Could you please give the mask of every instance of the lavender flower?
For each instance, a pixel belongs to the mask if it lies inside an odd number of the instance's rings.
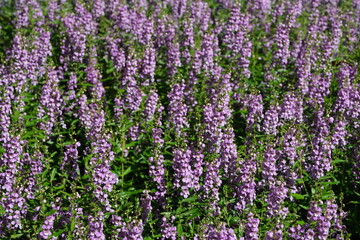
[[[48,238],[52,235],[52,231],[54,227],[54,224],[56,215],[55,213],[46,217],[46,218],[43,225],[42,226],[42,230],[39,235],[40,238],[43,239],[50,239]],[[56,238],[51,238],[54,239]]]
[[[92,15],[94,19],[98,19],[99,18],[105,14],[105,1],[103,0],[95,0],[93,1],[92,10]]]
[[[174,215],[173,217],[172,215],[170,223],[169,221],[168,223],[168,219],[165,217],[162,218],[161,231],[161,240],[169,239],[174,240],[176,240],[177,234],[177,228],[172,225],[175,219]]]
[[[332,169],[330,158],[331,160],[331,153],[333,146],[328,138],[330,133],[328,128],[328,124],[322,116],[320,115],[317,120],[316,124],[316,128],[315,132],[316,136],[314,136],[312,143],[313,148],[311,154],[310,159],[311,163],[308,168],[313,179],[317,179],[325,175],[325,173]]]
[[[275,40],[275,44],[277,49],[273,56],[276,63],[276,61],[278,61],[280,65],[280,66],[285,67],[287,63],[288,59],[290,55],[289,47],[290,43],[289,38],[289,31],[290,31],[289,27],[283,24],[279,24],[277,27],[276,31]]]
[[[42,153],[35,153],[31,157],[29,153],[24,153],[23,155],[23,159],[24,163],[22,171],[25,172],[23,173],[28,172],[24,169],[28,166],[29,172],[27,176],[26,181],[24,192],[26,193],[26,198],[29,199],[35,199],[35,193],[38,188],[37,183],[37,175],[39,175],[43,170],[43,165],[42,160],[44,157]]]
[[[265,112],[264,117],[263,128],[265,133],[267,134],[271,134],[276,135],[277,133],[277,127],[280,125],[279,120],[279,112],[280,108],[273,106],[271,106],[269,110]]]
[[[213,59],[215,55],[214,52],[214,40],[215,36],[212,34],[206,34],[203,41],[201,51],[201,57],[203,65],[202,67],[204,71],[209,71],[213,69],[214,65],[214,59]]]
[[[277,181],[275,184],[270,186],[270,191],[266,201],[268,205],[267,208],[267,215],[270,217],[279,217],[283,219],[285,219],[286,216],[288,212],[288,208],[282,207],[282,205],[284,201],[287,196],[288,189],[286,188],[284,183]]]
[[[267,146],[266,148],[266,152],[265,152],[263,161],[262,166],[262,174],[263,180],[265,183],[269,183],[269,185],[273,185],[276,179],[277,173],[276,163],[277,155],[278,155],[274,149],[270,146]]]
[[[184,102],[184,92],[185,86],[183,82],[179,83],[173,84],[172,88],[168,95],[169,101],[168,112],[169,110],[169,127],[172,127],[174,130],[176,135],[180,137],[184,134],[184,128],[188,128],[189,124],[187,120],[187,116],[188,108],[186,104]]]
[[[85,69],[86,77],[86,81],[94,86],[92,87],[91,88],[91,94],[94,96],[92,97],[98,101],[102,101],[101,100],[105,95],[105,90],[101,81],[101,76],[99,71],[94,67],[95,63],[90,63],[88,67]]]
[[[106,43],[107,55],[109,58],[109,59],[113,61],[114,66],[116,70],[120,72],[125,66],[126,64],[126,58],[124,50],[120,47],[119,48],[120,39],[114,39],[109,36],[107,37],[106,38]]]
[[[60,169],[67,169],[68,172],[71,178],[74,179],[79,175],[80,171],[79,166],[77,162],[78,158],[78,152],[77,148],[81,145],[80,144],[79,142],[76,142],[73,144],[65,146],[66,150],[64,154],[64,158],[62,164],[61,163]]]
[[[147,46],[146,50],[145,50],[143,59],[140,73],[141,75],[142,81],[142,85],[144,85],[146,86],[154,82],[155,67],[156,63],[155,58],[155,49],[151,46]]]
[[[48,134],[46,135],[51,135],[53,129],[58,121],[62,122],[63,101],[58,85],[59,83],[58,72],[54,70],[50,70],[48,73],[48,80],[42,88],[42,94],[40,98],[40,103],[38,117],[42,119],[45,115],[49,117],[49,121],[40,124],[40,129],[44,130]],[[63,123],[63,127],[66,128],[64,125]]]
[[[64,66],[67,70],[67,65],[71,62],[78,62],[82,63],[84,59],[85,55],[86,45],[87,36],[94,34],[96,31],[96,24],[93,19],[90,13],[79,3],[77,3],[75,9],[76,15],[72,14],[65,16],[62,20],[66,30],[64,34],[66,37],[63,42],[60,48],[62,54],[60,59]]]
[[[145,118],[146,121],[148,121],[154,118],[154,115],[157,107],[158,101],[158,96],[157,92],[152,90],[151,92],[150,92],[145,104],[145,108],[143,114]]]
[[[142,215],[142,221],[145,223],[148,217],[148,216],[152,209],[151,200],[152,202],[152,196],[150,195],[148,190],[144,190],[143,195],[141,199]]]
[[[255,95],[251,94],[246,96],[243,103],[244,107],[247,107],[248,111],[246,119],[247,125],[247,129],[249,130],[254,128],[255,129],[260,130],[260,126],[259,123],[260,121],[263,117],[263,113],[262,96],[260,95]]]
[[[191,151],[187,149],[188,150],[182,149],[178,149],[174,151],[174,155],[173,168],[175,173],[174,176],[175,181],[174,184],[175,189],[176,188],[181,188],[181,190],[180,195],[184,197],[185,198],[189,197],[190,193],[189,190],[193,187],[192,180],[192,171],[190,163],[191,161]]]
[[[251,240],[257,240],[258,238],[259,225],[260,221],[258,218],[254,218],[253,214],[251,213],[249,213],[247,217],[248,217],[248,222],[246,223],[245,230],[245,238]]]
[[[229,228],[226,227],[224,223],[220,223],[219,229],[212,225],[208,225],[206,230],[204,234],[204,238],[207,239],[216,240],[220,239],[229,240],[235,240],[237,239],[233,229]]]
[[[106,211],[111,211],[111,207],[108,198],[107,192],[111,192],[114,184],[118,182],[117,176],[110,171],[110,162],[114,160],[114,153],[111,149],[111,145],[109,142],[109,135],[104,133],[104,125],[105,121],[104,116],[105,114],[103,110],[99,108],[99,105],[95,103],[87,104],[87,99],[85,95],[82,95],[78,100],[79,112],[77,113],[82,124],[86,131],[86,137],[91,143],[91,148],[87,148],[86,152],[91,152],[93,156],[89,163],[92,170],[93,168],[92,180],[95,187],[94,191],[94,195],[97,200],[104,205]]]
[[[181,45],[184,49],[181,53],[181,57],[185,60],[184,61],[185,64],[190,63],[192,57],[190,53],[190,50],[194,48],[195,45],[194,40],[194,28],[193,30],[194,20],[191,18],[190,18],[186,21],[184,21],[184,22]]]
[[[294,227],[290,227],[289,230],[289,236],[291,239],[298,240],[306,239],[307,240],[314,240],[315,236],[315,232],[310,228],[309,230],[308,225],[310,224],[306,224],[302,226],[298,224]]]
[[[89,228],[87,236],[89,240],[105,240],[105,236],[103,232],[103,227],[104,229],[103,223],[104,217],[102,212],[99,212],[97,217],[90,217],[89,222]]]
[[[295,121],[299,123],[303,122],[303,108],[301,99],[300,99],[296,97],[292,94],[287,94],[285,97],[283,102],[280,108],[281,108],[280,113],[280,119],[284,120],[285,121]]]
[[[2,197],[0,199],[0,203],[5,212],[3,217],[1,219],[1,225],[13,230],[22,228],[21,219],[26,213],[26,207],[24,198],[21,194],[23,190],[23,186],[16,186],[16,180],[21,166],[24,164],[21,158],[21,156],[23,149],[22,145],[26,142],[21,141],[19,137],[9,136],[3,140],[2,146],[5,151],[2,155],[0,159],[0,163],[3,171],[0,174],[0,181]]]
[[[168,71],[169,69],[169,74],[170,76],[174,76],[177,70],[177,68],[181,66],[180,53],[180,47],[178,43],[173,43],[169,45],[167,53],[167,59],[166,64]]]

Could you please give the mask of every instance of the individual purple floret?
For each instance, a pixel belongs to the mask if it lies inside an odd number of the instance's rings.
[[[121,223],[121,218],[117,218],[119,219],[115,223],[117,227],[122,227],[118,229],[118,233],[119,232],[116,237],[116,238],[120,239],[137,240],[141,240],[143,239],[142,235],[144,228],[143,224],[141,220],[136,222],[137,221],[133,221],[131,222],[126,224],[122,222]]]
[[[281,240],[283,239],[283,232],[280,230],[270,230],[272,231],[268,231],[266,232],[264,240],[272,240],[276,239]]]

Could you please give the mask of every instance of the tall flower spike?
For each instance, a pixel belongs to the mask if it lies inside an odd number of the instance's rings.
[[[191,151],[188,149],[177,149],[174,151],[174,155],[173,168],[175,173],[174,176],[175,181],[174,182],[174,187],[176,188],[180,188],[181,190],[179,194],[185,198],[188,198],[190,194],[190,189],[194,187],[193,184],[192,179],[193,181],[192,175],[193,175],[190,163],[191,161]]]
[[[39,103],[40,103],[39,108],[38,118],[48,117],[47,121],[40,123],[40,129],[44,130],[49,137],[51,135],[54,128],[58,122],[62,123],[62,127],[65,128],[67,127],[62,122],[63,102],[59,88],[59,79],[58,72],[55,70],[51,69],[48,71],[48,75],[46,83],[42,86],[42,94]]]
[[[260,219],[254,217],[252,213],[249,213],[247,217],[248,221],[246,224],[245,229],[245,238],[247,239],[254,240],[258,240],[258,235],[259,229]]]
[[[175,132],[175,133],[178,137],[183,136],[184,136],[184,128],[188,128],[189,124],[187,120],[188,108],[184,101],[185,93],[184,94],[185,86],[184,84],[182,80],[182,82],[173,84],[171,90],[168,94],[169,102],[168,110],[169,114],[168,113],[169,119],[168,118],[169,123],[169,127],[173,128]]]

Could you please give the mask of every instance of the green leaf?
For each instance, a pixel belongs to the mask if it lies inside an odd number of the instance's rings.
[[[52,187],[56,190],[59,190],[64,188],[64,185],[60,185],[62,186]]]
[[[19,233],[19,234],[12,235],[11,238],[12,239],[16,239],[24,235],[23,233]]]
[[[305,196],[300,194],[294,193],[289,194],[296,199],[305,199]]]
[[[127,144],[124,145],[124,149],[129,148],[136,145],[136,143],[137,145],[139,141],[135,141],[131,142]]]
[[[57,172],[57,168],[54,168],[51,173],[51,178],[50,176],[51,183],[55,178],[55,176]]]
[[[302,220],[300,220],[295,222],[298,224],[303,225],[306,223]]]
[[[69,141],[65,142],[60,145],[64,146],[67,146],[73,144],[73,142]]]
[[[337,185],[341,182],[337,180],[334,181],[326,182],[321,183],[324,185]]]
[[[192,196],[194,197],[187,198],[180,201],[180,203],[189,202],[194,202],[199,198],[196,196]]]
[[[131,166],[127,168],[122,174],[122,176],[124,176],[130,173],[131,171]]]
[[[200,212],[198,208],[195,208],[191,209],[179,215],[180,216],[190,216],[190,218],[193,218],[199,215]]]
[[[349,161],[341,159],[337,159],[332,161],[334,162],[332,163],[338,163],[347,162]]]
[[[177,209],[175,213],[177,214],[177,215],[185,211],[187,209],[185,209],[181,207],[180,207],[178,208]]]
[[[308,210],[308,207],[303,205],[299,204],[300,207],[306,210]]]
[[[44,180],[46,176],[49,171],[48,167],[47,169],[44,169],[46,170],[42,173],[42,177]]]
[[[90,178],[90,175],[88,174],[84,175],[82,177],[83,180],[89,179],[87,178]]]
[[[66,229],[63,229],[59,230],[56,232],[52,234],[52,236],[57,237],[61,235]]]
[[[183,229],[181,224],[180,222],[177,226],[177,232],[179,236],[182,236],[183,232]]]
[[[53,209],[49,211],[45,214],[45,216],[49,216],[55,213],[57,210]]]
[[[6,213],[4,207],[0,205],[0,216],[2,216]]]
[[[76,223],[75,218],[73,218],[71,224],[70,228],[71,232],[73,232],[75,228]]]
[[[106,74],[109,74],[115,71],[115,67],[111,67],[113,68],[110,68],[106,70]],[[106,81],[108,79],[103,79],[102,81]],[[111,78],[107,78],[109,79]]]
[[[77,118],[75,121],[74,119],[71,123],[71,126],[75,125],[79,120]]]

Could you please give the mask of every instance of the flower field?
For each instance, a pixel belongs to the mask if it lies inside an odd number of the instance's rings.
[[[360,74],[360,0],[70,0],[0,0],[0,239],[83,239],[98,240],[111,239],[140,240],[165,239],[224,240],[291,239],[295,240],[360,239]]]

